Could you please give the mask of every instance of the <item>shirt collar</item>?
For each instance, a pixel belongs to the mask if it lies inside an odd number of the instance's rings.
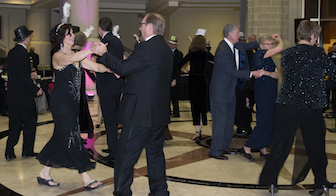
[[[228,44],[232,51],[233,53],[234,49],[233,51],[234,48],[234,45],[226,38],[224,38],[224,41]]]
[[[150,36],[145,39],[145,41],[147,41],[153,37],[157,35],[156,34],[151,36]]]
[[[109,33],[111,31],[107,31],[102,37],[102,40],[105,36],[105,35]]]
[[[25,45],[21,43],[17,43],[18,45],[22,45],[25,49],[27,49],[27,45],[26,47]]]
[[[171,49],[172,53],[174,53],[176,49],[175,47],[172,51]]]

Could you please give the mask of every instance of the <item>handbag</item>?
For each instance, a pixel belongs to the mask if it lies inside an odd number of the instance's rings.
[[[45,113],[48,109],[48,105],[45,93],[43,92],[41,96],[38,96],[34,98],[35,100],[37,113],[40,114]]]

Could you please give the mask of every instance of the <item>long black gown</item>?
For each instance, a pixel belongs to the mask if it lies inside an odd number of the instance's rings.
[[[73,63],[55,71],[55,83],[51,98],[51,110],[53,117],[55,126],[53,135],[49,142],[44,147],[37,157],[41,164],[48,166],[57,168],[60,167],[64,167],[72,169],[76,169],[81,173],[89,170],[95,168],[95,164],[91,162],[87,151],[84,147],[80,135],[79,114],[80,104],[80,92],[82,77],[82,68],[80,63],[77,69]]]
[[[254,85],[254,97],[257,111],[256,116],[256,126],[253,131],[245,145],[253,149],[261,149],[270,146],[272,138],[273,127],[275,106],[275,102],[277,94],[277,80],[268,76],[263,76],[256,79]],[[252,69],[255,70],[263,69],[270,72],[274,72],[276,67],[271,57],[263,58],[267,50],[257,50],[253,56],[252,63]]]

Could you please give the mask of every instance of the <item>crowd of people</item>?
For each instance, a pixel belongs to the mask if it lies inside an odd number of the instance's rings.
[[[50,102],[51,111],[55,125],[54,132],[50,140],[39,153],[34,152],[34,145],[37,116],[34,96],[42,95],[42,89],[35,85],[31,77],[32,68],[27,50],[33,32],[25,26],[21,26],[14,30],[17,44],[8,54],[7,59],[8,82],[4,82],[8,96],[9,132],[6,146],[5,157],[8,162],[15,159],[14,147],[18,142],[21,130],[24,138],[22,156],[27,157],[35,156],[43,166],[37,178],[39,184],[53,187],[61,185],[52,179],[50,173],[52,168],[64,167],[78,170],[86,190],[92,190],[105,185],[91,178],[87,172],[95,168],[95,164],[91,162],[88,153],[83,144],[81,133],[87,133],[90,139],[94,128],[86,102],[83,69],[95,71],[97,90],[107,135],[108,149],[103,149],[110,154],[104,160],[114,164],[114,195],[132,195],[131,187],[134,167],[143,149],[146,150],[150,196],[164,196],[169,195],[166,179],[165,160],[163,150],[165,133],[171,117],[180,117],[176,87],[179,83],[180,70],[183,65],[190,61],[189,90],[192,118],[196,133],[192,140],[202,140],[202,126],[207,125],[208,101],[212,117],[212,140],[208,157],[220,160],[228,160],[230,155],[238,154],[230,148],[235,122],[238,128],[235,137],[247,133],[250,137],[240,151],[249,161],[253,161],[252,149],[260,149],[260,156],[266,159],[260,178],[259,183],[268,187],[271,193],[277,192],[277,177],[291,149],[298,126],[302,134],[308,158],[307,166],[299,178],[302,182],[311,167],[315,178],[314,190],[309,193],[313,195],[328,194],[329,183],[326,177],[327,159],[325,149],[325,136],[326,130],[322,111],[328,104],[324,78],[326,73],[331,80],[336,79],[336,66],[323,49],[314,45],[322,29],[315,23],[310,21],[302,21],[297,29],[298,45],[282,52],[283,81],[279,94],[277,88],[278,70],[271,57],[285,49],[279,34],[261,34],[256,41],[256,36],[251,35],[248,43],[241,41],[240,25],[230,23],[225,25],[223,29],[224,38],[219,44],[214,56],[209,52],[205,35],[196,35],[192,40],[188,52],[185,56],[177,49],[178,41],[177,36],[171,36],[169,41],[164,40],[165,21],[161,15],[156,13],[148,13],[139,24],[142,40],[127,59],[123,60],[123,46],[119,38],[112,34],[112,20],[104,16],[99,22],[99,33],[102,42],[93,42],[89,49],[82,50],[86,43],[86,36],[81,32],[74,34],[72,25],[67,23],[57,24],[50,32],[50,40],[55,47],[52,59],[55,81]],[[256,125],[252,132],[251,123],[251,112],[254,101],[256,105]],[[209,61],[214,63],[210,81],[206,74]],[[118,124],[122,124],[122,131],[118,136]],[[97,55],[98,58],[87,59],[87,55]],[[8,108],[1,104],[2,111]],[[254,97],[249,94],[253,88]],[[269,154],[266,147],[271,147]],[[170,100],[173,106],[171,111]]]

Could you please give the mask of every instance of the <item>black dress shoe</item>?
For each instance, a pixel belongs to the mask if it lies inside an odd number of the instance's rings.
[[[180,117],[180,115],[176,115],[175,114],[171,115],[171,117]]]
[[[263,158],[267,159],[269,154],[263,154],[261,151],[260,153],[260,157],[265,157]]]
[[[228,157],[227,157],[223,155],[216,155],[218,156],[209,155],[209,157],[221,160],[228,160]]]
[[[14,156],[5,156],[6,160],[6,161],[10,161],[16,158],[16,155],[12,155]]]
[[[35,157],[39,154],[37,153],[34,153],[30,154],[22,154],[22,157]]]
[[[110,150],[108,149],[102,149],[102,152],[106,153],[110,153]]]
[[[244,155],[244,157],[251,161],[254,161],[253,156],[252,158],[251,154],[246,153],[243,147],[240,152],[240,153]]]
[[[319,189],[314,189],[313,191],[309,191],[309,194],[315,196],[322,195],[324,192],[326,196],[329,196],[329,186],[323,185],[323,188]]]
[[[225,151],[223,152],[224,156],[225,154],[232,155],[236,155],[238,153],[230,150],[229,151]]]

